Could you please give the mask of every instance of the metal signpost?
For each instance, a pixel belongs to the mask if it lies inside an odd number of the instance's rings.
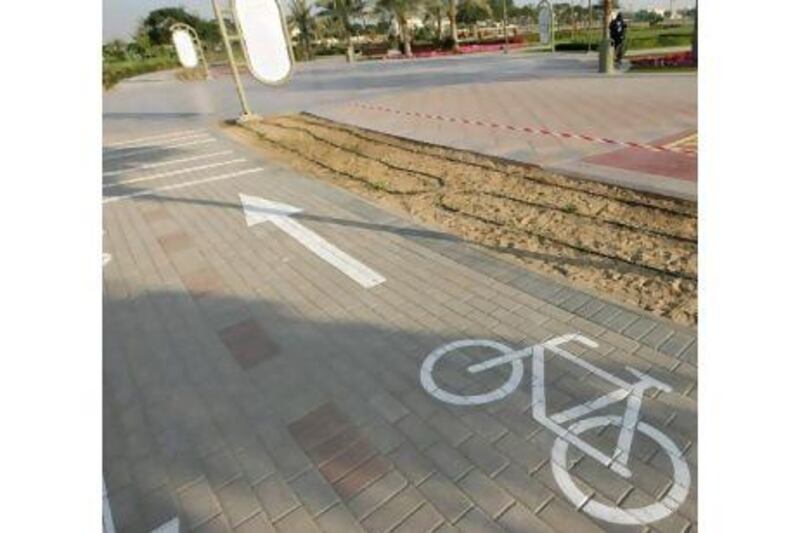
[[[540,43],[549,44],[552,52],[555,52],[555,21],[554,12],[550,3],[548,0],[541,0],[537,6],[538,13],[539,35]]]
[[[203,66],[206,79],[211,79],[211,76],[200,39],[194,28],[184,23],[175,23],[171,27],[173,45],[175,46],[178,57],[181,64],[184,68],[191,69],[196,68],[198,64],[198,57]]]
[[[257,81],[270,85],[277,85],[288,81],[292,74],[294,59],[292,52],[291,43],[281,8],[278,0],[230,0],[227,8],[220,7],[219,0],[211,0],[218,23],[242,110],[239,120],[241,122],[260,118],[252,112],[239,74],[239,69],[231,42],[238,43],[250,72]],[[234,28],[235,34],[230,33],[229,26]]]

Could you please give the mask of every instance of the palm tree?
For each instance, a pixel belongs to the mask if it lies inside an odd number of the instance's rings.
[[[305,60],[310,60],[313,55],[312,39],[313,40],[316,27],[316,21],[311,11],[311,7],[306,0],[291,0],[289,4],[289,22],[292,28],[298,30],[298,44]]]
[[[436,21],[436,38],[440,43],[443,39],[443,31],[442,24],[444,15],[445,7],[443,0],[425,0],[425,11]]]
[[[418,10],[420,6],[420,0],[378,0],[375,6],[379,9],[392,15],[397,22],[399,34],[404,46],[404,55],[408,57],[412,57],[411,42],[411,37],[408,26],[409,20]]]
[[[457,7],[458,5],[457,0],[448,0],[448,16],[450,28],[450,35],[452,42],[452,49],[456,52],[458,49],[458,34],[456,16],[457,18]]]
[[[351,63],[354,59],[354,50],[352,40],[352,36],[353,30],[351,22],[352,18],[360,16],[364,13],[367,7],[365,0],[322,0],[317,4],[322,10],[321,15],[328,17],[337,22],[341,32],[347,45],[347,61]]]

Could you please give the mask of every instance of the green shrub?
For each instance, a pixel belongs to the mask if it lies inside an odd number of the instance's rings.
[[[103,67],[103,85],[105,89],[109,89],[121,80],[146,73],[173,68],[179,66],[177,60],[172,57],[156,57],[134,61],[110,62],[104,62]]]

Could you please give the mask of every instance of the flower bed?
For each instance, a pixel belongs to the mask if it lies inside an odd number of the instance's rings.
[[[696,63],[692,55],[691,51],[661,55],[652,55],[630,58],[631,68],[642,69],[675,68],[696,68]]]

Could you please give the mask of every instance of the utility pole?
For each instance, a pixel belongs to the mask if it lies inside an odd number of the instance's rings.
[[[609,26],[611,22],[612,12],[612,0],[603,0],[603,6],[604,14],[603,18],[602,37],[599,46],[599,73],[613,73],[614,69],[613,62],[613,53],[610,40],[609,30]]]

